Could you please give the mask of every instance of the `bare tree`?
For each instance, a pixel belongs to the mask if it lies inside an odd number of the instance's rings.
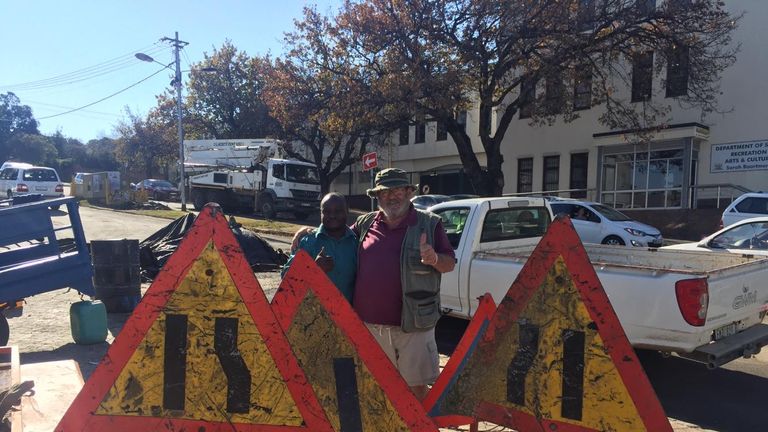
[[[579,110],[601,105],[600,122],[611,129],[628,128],[648,131],[665,126],[673,103],[698,110],[704,115],[717,110],[720,74],[735,61],[738,45],[731,45],[731,34],[739,18],[728,13],[720,0],[665,0],[658,6],[646,0],[407,0],[395,2],[388,0],[348,1],[330,31],[340,49],[355,56],[352,79],[364,78],[374,91],[369,93],[390,106],[389,112],[407,113],[411,118],[433,119],[444,125],[454,141],[465,170],[476,190],[485,195],[501,195],[504,185],[502,143],[515,115],[529,116],[533,124],[546,125],[559,118],[570,122],[579,116]],[[479,107],[479,137],[488,163],[483,170],[457,112]],[[652,87],[648,82],[662,82],[662,88]],[[333,72],[349,76],[348,70],[340,69]]]
[[[273,63],[262,61],[265,66],[260,74],[264,80],[263,94],[272,116],[280,123],[276,135],[284,141],[283,147],[289,156],[315,164],[318,168],[322,192],[328,192],[332,181],[351,165],[360,161],[363,154],[373,148],[381,145],[396,125],[371,92],[372,87],[368,81],[360,78],[355,71],[354,57],[341,50],[333,36],[332,23],[329,19],[308,8],[302,21],[297,22],[295,32],[286,35],[286,43],[291,49],[284,59],[276,59]]]

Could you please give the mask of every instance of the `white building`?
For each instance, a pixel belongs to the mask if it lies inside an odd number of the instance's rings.
[[[516,118],[510,126],[501,149],[504,159],[505,193],[519,193],[575,190],[560,195],[582,196],[620,208],[685,208],[701,206],[708,199],[737,196],[745,190],[768,190],[768,78],[768,33],[764,30],[768,17],[768,1],[761,0],[728,1],[728,6],[734,14],[745,13],[732,39],[742,45],[736,61],[722,76],[719,108],[731,111],[726,114],[712,114],[702,120],[698,110],[685,110],[670,99],[673,109],[668,129],[654,135],[649,144],[628,144],[632,132],[608,130],[598,122],[601,106],[579,111],[580,118],[570,123],[557,122],[551,126],[529,126],[529,120]],[[393,136],[389,147],[379,152],[379,167],[395,166],[413,173],[413,181],[431,185],[431,193],[471,193],[468,183],[460,180],[461,163],[451,136],[438,140],[437,125],[433,122],[409,128],[407,144],[401,145],[405,137]],[[333,186],[342,193],[363,194],[371,181],[368,173],[354,172],[353,187],[349,187],[349,176],[343,176]],[[475,110],[467,113],[467,127],[481,165],[486,163],[477,133],[479,112]]]

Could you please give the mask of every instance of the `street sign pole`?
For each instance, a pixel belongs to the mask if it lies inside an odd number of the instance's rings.
[[[370,170],[371,172],[371,189],[375,188],[374,187],[374,182],[376,171],[375,167],[374,169]],[[371,197],[371,211],[375,211],[375,201],[373,197]]]
[[[362,160],[362,167],[363,171],[371,171],[371,190],[374,186],[375,180],[375,175],[377,171],[378,163],[377,152],[370,152],[363,155]],[[375,198],[371,197],[371,211],[375,211],[375,206],[374,199]]]

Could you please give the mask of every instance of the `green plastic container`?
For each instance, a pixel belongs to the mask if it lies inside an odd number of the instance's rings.
[[[94,344],[104,342],[107,336],[107,313],[104,304],[100,301],[81,301],[72,304],[70,308],[70,320],[72,337],[77,344]]]

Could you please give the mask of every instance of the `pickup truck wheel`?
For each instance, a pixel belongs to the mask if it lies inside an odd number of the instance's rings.
[[[602,242],[602,244],[609,245],[621,245],[621,246],[625,245],[625,243],[620,237],[613,235],[606,237]]]
[[[260,205],[260,209],[263,216],[267,219],[275,219],[276,213],[273,200],[267,196],[261,201]]]
[[[9,325],[6,316],[0,310],[0,346],[6,346],[9,340],[9,332],[10,334]]]

